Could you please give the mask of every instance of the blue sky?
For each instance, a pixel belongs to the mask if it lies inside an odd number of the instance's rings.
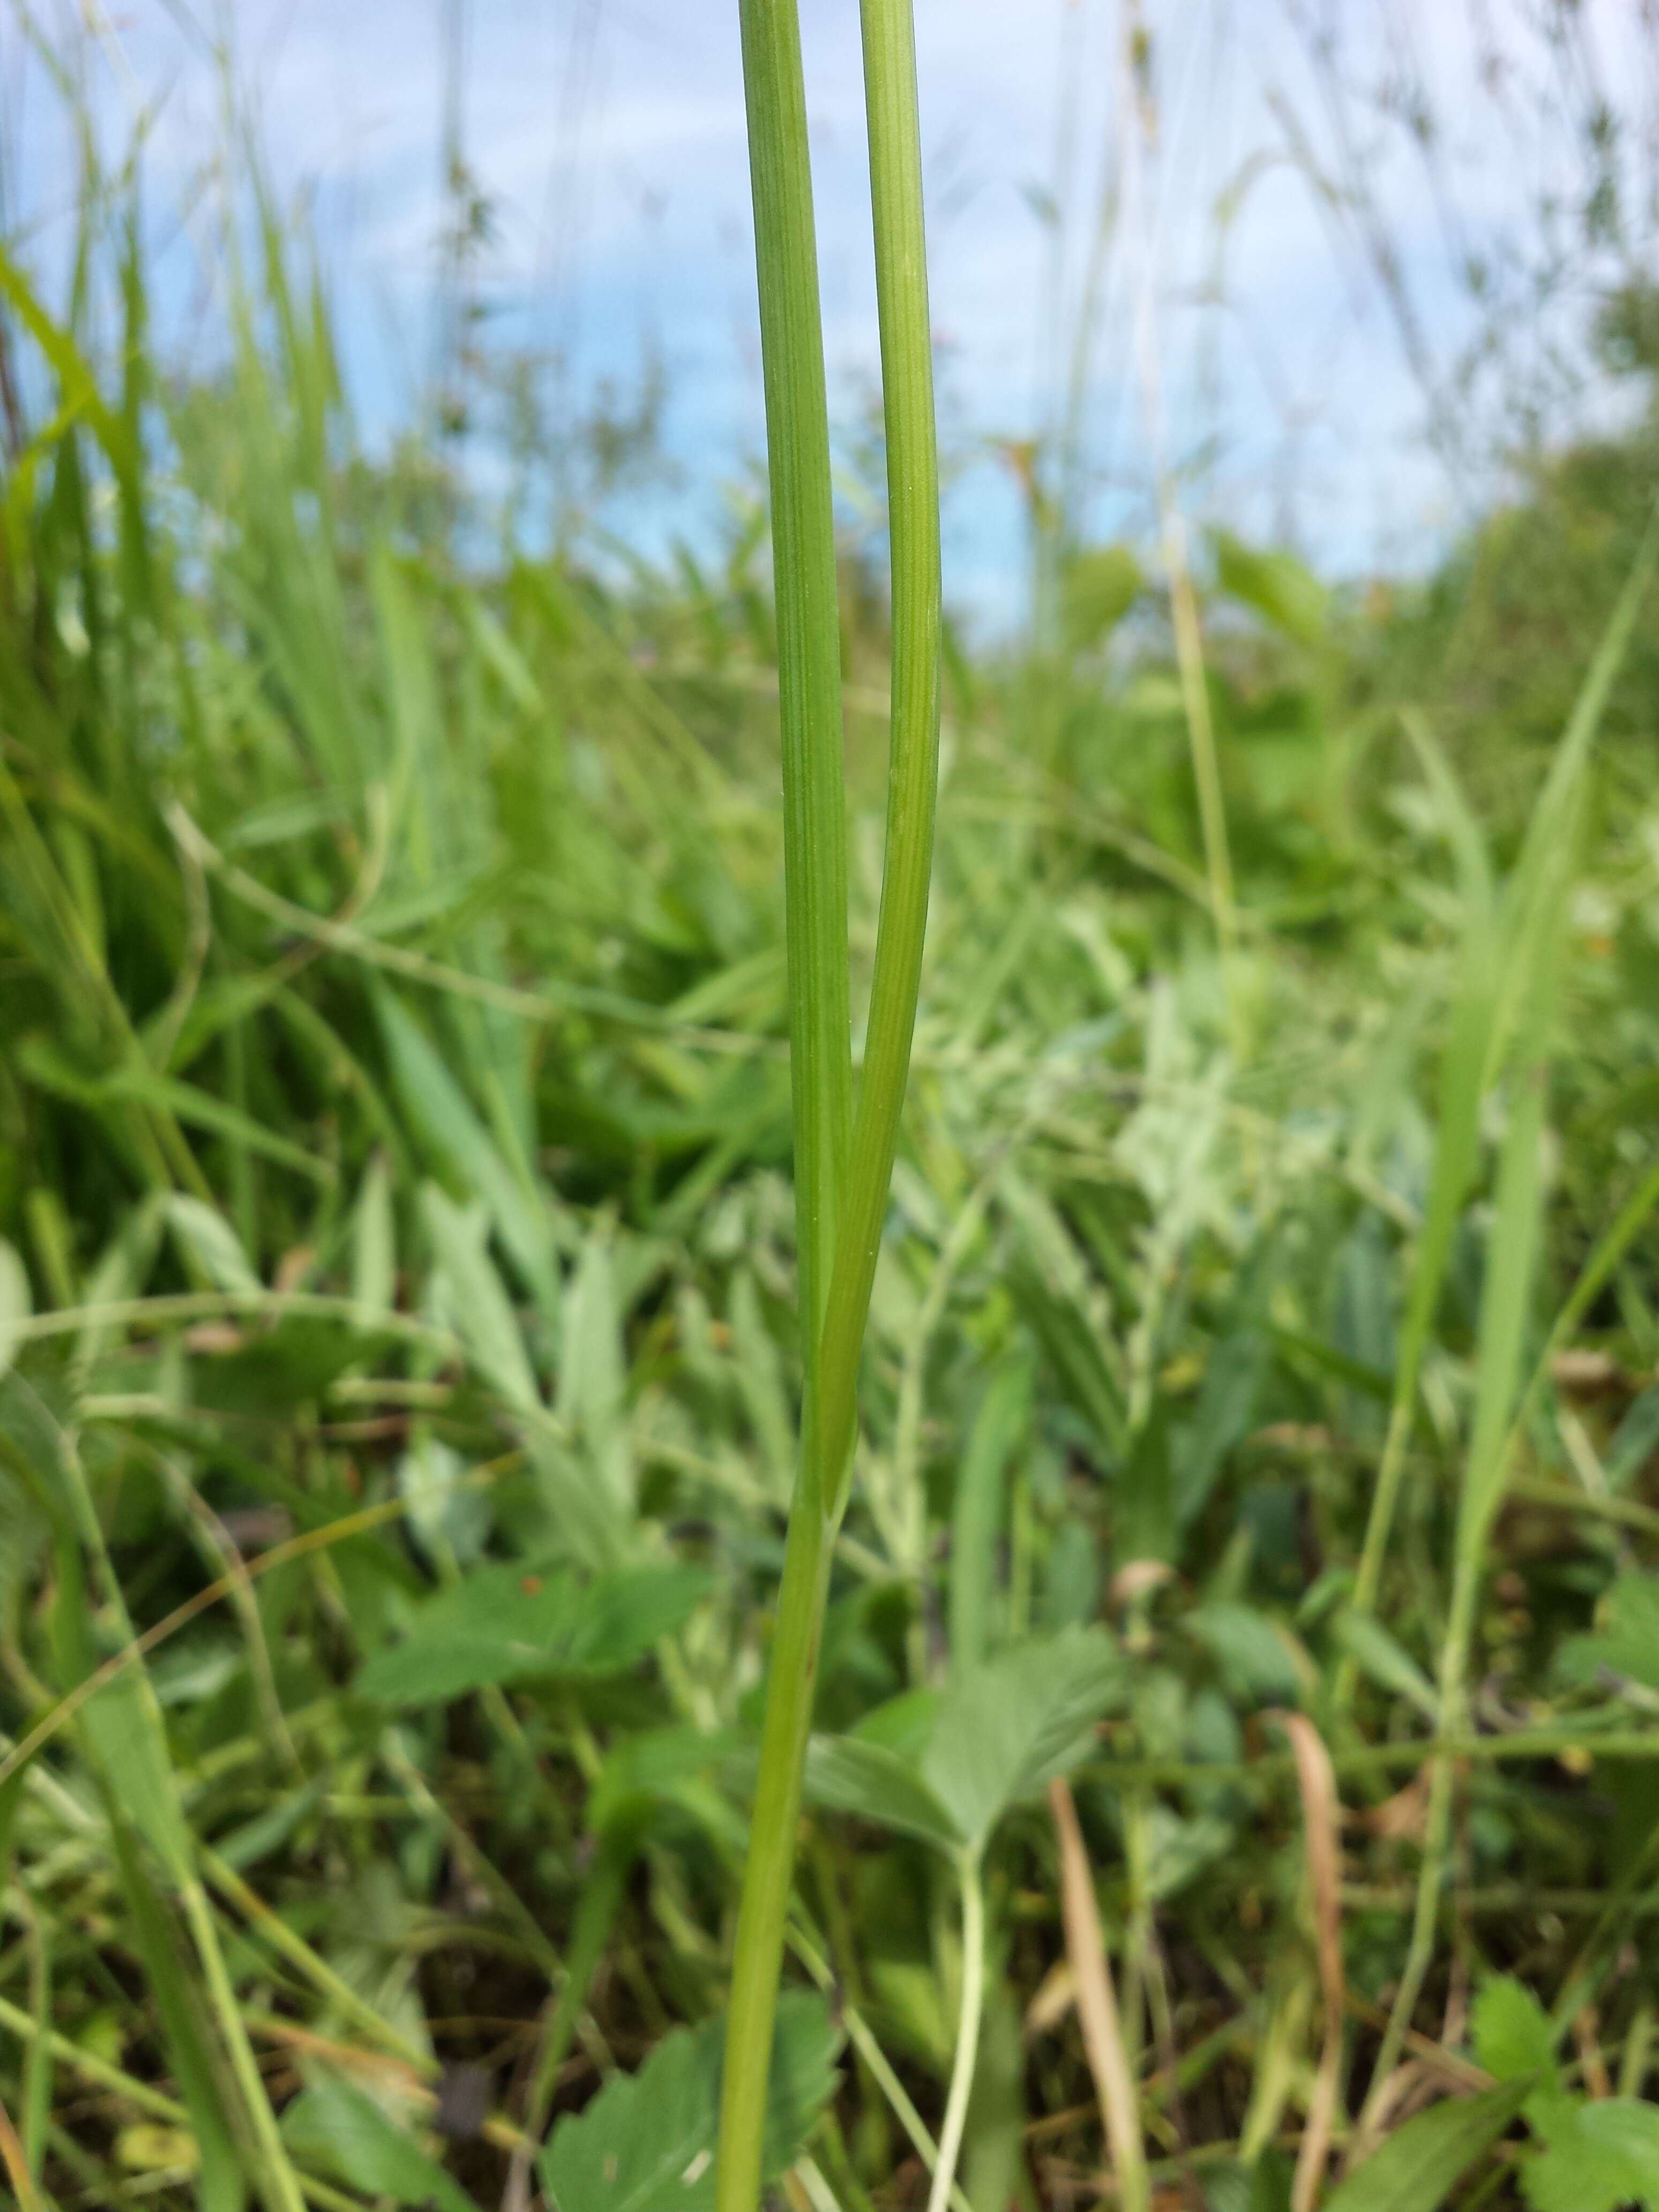
[[[1150,258],[1171,457],[1194,514],[1222,513],[1255,535],[1288,536],[1341,569],[1420,559],[1455,526],[1472,489],[1425,436],[1431,400],[1477,323],[1455,272],[1472,255],[1516,256],[1498,325],[1512,373],[1571,335],[1610,258],[1583,254],[1557,305],[1534,309],[1520,261],[1544,258],[1537,203],[1583,198],[1582,118],[1600,98],[1620,117],[1629,205],[1654,175],[1659,97],[1652,0],[1584,0],[1566,43],[1540,32],[1553,0],[1146,0],[1156,58],[1158,133],[1140,245]],[[761,448],[761,409],[735,0],[470,0],[464,11],[464,145],[495,218],[478,279],[497,337],[561,350],[577,392],[629,384],[653,349],[668,375],[665,436],[676,477],[621,504],[615,520],[653,551],[676,530],[700,534]],[[286,201],[308,207],[330,271],[356,405],[371,439],[410,419],[434,358],[432,301],[446,65],[442,0],[234,0],[214,13],[179,0],[112,0],[81,37],[82,64],[111,149],[145,118],[147,194],[181,343],[214,299],[213,155],[222,137],[212,39],[227,47]],[[1121,177],[1119,0],[916,0],[936,325],[952,481],[947,579],[955,600],[999,628],[1018,610],[1024,566],[1022,501],[1001,444],[1054,424],[1070,377],[1102,191]],[[878,376],[855,0],[802,0],[833,411],[850,445]],[[1093,531],[1144,534],[1150,510],[1146,417],[1131,346],[1137,258],[1120,222],[1102,260],[1079,401]],[[74,149],[23,39],[18,0],[0,0],[0,113],[9,225],[48,268],[74,194]],[[1358,163],[1372,179],[1374,211],[1344,196]],[[1408,125],[1414,101],[1437,119],[1428,151]],[[1334,74],[1316,66],[1321,29],[1334,34]],[[1459,419],[1480,422],[1480,386]]]

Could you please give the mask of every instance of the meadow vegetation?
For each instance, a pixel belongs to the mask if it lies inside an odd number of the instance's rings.
[[[632,568],[495,535],[441,447],[361,450],[307,257],[258,195],[211,368],[190,373],[152,346],[141,226],[94,193],[68,297],[0,251],[0,2159],[19,2205],[489,2205],[640,2212],[714,2203],[714,2102],[801,1405],[775,615],[765,504],[740,500],[722,547]],[[860,1376],[850,1497],[831,1550],[763,2153],[790,2206],[886,2212],[925,2203],[964,2018],[977,2027],[957,2212],[1107,2203],[1232,2212],[1659,2206],[1659,846],[1652,299],[1636,284],[1608,310],[1603,342],[1641,399],[1621,431],[1552,455],[1425,580],[1334,590],[1294,554],[1216,532],[1194,553],[1237,928],[1223,957],[1166,604],[1143,550],[1047,541],[1032,640],[988,647],[945,625],[941,786],[920,1017]],[[881,888],[891,634],[882,580],[850,551],[838,563],[854,1055],[861,1054]]]

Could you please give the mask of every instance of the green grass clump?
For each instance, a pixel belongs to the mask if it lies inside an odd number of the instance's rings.
[[[1648,501],[1564,626],[1544,701],[1470,723],[1517,675],[1491,629],[1434,642],[1470,550],[1427,592],[1351,601],[1285,552],[1218,538],[1196,566],[1238,931],[1222,975],[1174,655],[1130,550],[1060,545],[1065,634],[991,653],[944,630],[945,779],[933,823],[938,556],[908,11],[866,9],[886,392],[890,599],[834,534],[817,352],[770,323],[772,510],[744,510],[719,550],[617,586],[575,549],[480,556],[464,487],[413,448],[374,464],[354,446],[322,301],[275,219],[223,301],[221,362],[192,378],[156,356],[136,231],[96,192],[67,305],[5,243],[3,330],[26,419],[5,474],[0,620],[0,2160],[20,2203],[185,2207],[667,2203],[1057,2208],[1096,2188],[1109,2141],[1096,2082],[1124,2081],[1145,2156],[1121,2181],[1224,2211],[1428,2201],[1619,2212],[1650,2171],[1659,1751],[1659,1165],[1649,1134],[1659,1073]],[[748,21],[766,313],[815,320],[787,17],[757,3]],[[1080,2028],[1048,1788],[1070,1791],[1120,2023],[1108,2069]],[[1606,471],[1568,456],[1514,535],[1590,532]]]

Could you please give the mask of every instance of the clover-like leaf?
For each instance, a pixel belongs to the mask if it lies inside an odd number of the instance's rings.
[[[719,2019],[665,2036],[636,2074],[610,2081],[580,2115],[560,2121],[541,2159],[542,2180],[555,2212],[708,2212],[714,2202],[714,2166],[725,2024]],[[835,2093],[840,2036],[821,1997],[792,1991],[779,2001],[769,2086],[763,2166],[765,2178],[774,2178],[793,2160],[813,2124]]]
[[[1567,2105],[1563,2100],[1547,2119],[1547,2141],[1542,2154],[1522,2169],[1522,2189],[1534,2212],[1654,2212],[1659,2206],[1659,2106],[1628,2097]]]

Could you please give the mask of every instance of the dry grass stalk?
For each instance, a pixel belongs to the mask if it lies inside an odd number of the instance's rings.
[[[1060,1850],[1061,1898],[1066,1940],[1088,2061],[1096,2087],[1110,2156],[1117,2172],[1119,2199],[1129,2212],[1148,2212],[1148,2181],[1135,2094],[1103,1941],[1089,1862],[1069,1786],[1061,1777],[1049,1784],[1048,1796]]]
[[[1299,2150],[1292,2189],[1292,2212],[1315,2212],[1335,2128],[1340,2099],[1346,1993],[1341,1947],[1340,1806],[1333,1764],[1322,1736],[1305,1716],[1284,1712],[1278,1717],[1291,1742],[1304,1814],[1305,1854],[1315,1927],[1324,2017],[1322,2045],[1314,2091]]]

